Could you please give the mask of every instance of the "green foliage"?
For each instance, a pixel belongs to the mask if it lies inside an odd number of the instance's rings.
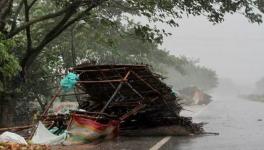
[[[193,16],[203,15],[207,17],[210,22],[219,23],[223,21],[226,14],[237,12],[244,15],[252,22],[262,23],[263,2],[260,0],[252,0],[234,1],[230,0],[220,1],[211,1],[189,0],[178,1],[168,0],[161,1],[153,0],[130,0],[124,1],[118,0],[112,1],[108,0],[92,1],[88,1],[78,0],[74,1],[68,0],[48,0],[46,1],[24,0],[9,1],[13,4],[10,9],[6,9],[6,14],[2,20],[6,20],[3,27],[0,31],[5,34],[7,38],[13,38],[19,34],[24,36],[25,41],[24,52],[20,57],[21,66],[25,69],[29,69],[38,56],[47,49],[48,44],[52,41],[54,42],[59,35],[73,24],[83,20],[88,30],[96,29],[97,31],[92,33],[94,37],[92,42],[101,43],[100,46],[100,51],[108,50],[106,55],[114,53],[124,57],[121,53],[117,54],[116,42],[123,38],[109,38],[113,34],[123,34],[124,31],[135,36],[138,40],[142,40],[147,43],[160,44],[163,42],[163,37],[171,34],[162,29],[158,29],[154,27],[134,23],[130,21],[131,16],[145,17],[151,23],[161,22],[174,27],[178,26],[177,20],[186,15],[195,15]],[[116,27],[116,31],[105,30],[110,28],[115,29],[112,27]],[[79,32],[79,36],[84,36],[84,34]],[[121,27],[125,24],[129,25],[126,27]],[[90,36],[89,33],[86,32],[86,36]],[[110,50],[108,45],[113,46]],[[92,46],[98,46],[97,43]],[[109,37],[105,38],[107,34]],[[97,48],[96,54],[99,49]]]
[[[257,0],[254,2],[257,7],[259,10],[260,11],[263,13],[264,13],[264,1],[262,0]]]
[[[15,44],[13,40],[3,40],[0,34],[0,80],[0,91],[1,93],[4,89],[4,86],[5,82],[9,80],[13,77],[17,75],[17,74],[21,69],[21,68],[17,59],[11,52],[11,49],[14,48]]]
[[[97,20],[96,23],[90,23],[90,26],[77,24],[74,27],[74,44],[77,61],[77,63],[86,62],[95,62],[98,64],[118,63],[125,64],[148,64],[153,66],[153,70],[167,76],[171,79],[173,79],[171,83],[177,88],[193,85],[205,90],[209,90],[217,86],[217,80],[216,73],[209,69],[196,65],[197,61],[191,60],[184,57],[178,57],[171,55],[168,51],[158,48],[158,44],[148,41],[143,40],[138,36],[134,34],[134,28],[129,28],[133,26],[133,22],[125,26],[120,23],[110,26],[105,26],[105,24],[101,24]],[[70,46],[72,28],[71,28],[62,34],[64,35],[58,38],[55,43],[50,45],[47,54],[55,55],[60,57],[63,59],[62,66],[66,68],[72,66],[71,60],[72,56],[71,52],[68,50]]]

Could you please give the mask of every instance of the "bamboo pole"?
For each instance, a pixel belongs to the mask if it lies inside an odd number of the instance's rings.
[[[125,84],[129,86],[132,91],[137,94],[140,98],[144,99],[144,97],[135,89],[134,89],[130,83],[126,82]]]
[[[68,131],[71,127],[73,121],[73,117],[74,113],[72,114],[71,115],[70,120],[66,129]]]
[[[68,94],[62,94],[58,95],[58,97],[65,96],[79,95],[84,95],[88,93],[70,93]]]
[[[17,131],[27,129],[32,127],[35,125],[27,125],[23,126],[12,127],[4,128],[0,128],[0,132],[8,131],[12,130],[10,131]]]
[[[120,68],[125,67],[129,67],[127,68],[133,67],[135,69],[140,68],[144,68],[147,66],[145,65],[141,65],[137,64],[139,65],[123,64],[125,65],[96,65],[97,66],[101,68],[102,67],[109,67],[109,66],[117,68],[118,67]],[[74,71],[82,68],[86,68],[83,70],[90,70],[90,68],[94,68],[95,65],[87,65],[83,66],[85,65],[80,65],[75,67],[74,66]]]
[[[116,118],[117,116],[110,115],[106,113],[95,112],[91,112],[85,111],[86,112],[80,111],[72,111],[74,114],[79,113],[77,114],[82,114],[93,115],[97,115],[98,114],[106,116],[110,118]]]
[[[88,72],[98,72],[103,71],[104,72],[116,70],[124,70],[129,69],[127,67],[124,67],[120,68],[108,69],[104,69],[90,70],[77,70],[77,69],[73,71],[79,72],[83,72],[81,73]]]
[[[103,113],[108,106],[112,101],[121,88],[124,82],[121,82],[118,86],[115,91],[106,104],[101,110],[100,113]],[[131,71],[128,71],[126,75],[122,80],[123,81],[127,81],[128,76],[130,75]]]
[[[104,79],[105,81],[107,79],[106,75],[103,73],[104,72],[100,70],[100,72]],[[111,82],[109,82],[110,86],[114,89],[116,89],[115,85]],[[123,95],[119,92],[117,93],[121,96]]]
[[[128,80],[120,79],[122,80],[119,79],[117,80],[106,80],[92,81],[77,81],[77,83],[88,83],[86,84],[93,83],[104,83],[117,82],[125,82]]]
[[[56,99],[59,95],[61,91],[62,90],[58,87],[56,92],[54,96],[52,97],[51,101],[46,108],[44,112],[43,112],[41,116],[41,121],[43,118],[44,117],[47,115],[48,111]]]
[[[133,74],[139,79],[146,85],[154,91],[160,95],[161,95],[161,93],[153,87],[147,82],[138,75],[138,74],[133,71],[131,71],[132,73]]]
[[[121,88],[123,84],[123,82],[121,82],[118,86],[115,91],[106,104],[101,110],[100,113],[103,113],[110,103],[111,103],[115,96]]]
[[[43,120],[44,116],[45,118],[46,116],[48,112],[48,111],[60,93],[61,91],[62,90],[58,87],[56,92],[54,96],[52,97],[51,101],[48,106],[47,106],[45,110],[42,114],[40,120]],[[34,135],[36,131],[37,127],[38,122],[37,125],[36,123],[31,134],[29,138],[29,139],[33,139],[32,138]]]
[[[122,121],[130,117],[131,116],[136,114],[137,112],[147,106],[145,105],[147,104],[139,104],[139,105],[135,107],[129,112],[121,116],[119,120]],[[157,97],[156,97],[152,99],[151,102],[153,102],[159,98]]]

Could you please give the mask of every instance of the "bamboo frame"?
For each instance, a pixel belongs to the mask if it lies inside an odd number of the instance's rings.
[[[161,93],[153,87],[143,79],[136,73],[133,71],[131,71],[132,73],[133,74],[144,83],[146,84],[144,85],[146,85],[154,91],[160,95],[161,95]]]
[[[105,105],[101,110],[100,113],[103,113],[108,106],[112,101],[121,88],[122,88],[123,82],[121,82],[121,84],[120,82],[118,86],[110,98]],[[128,76],[130,75],[131,71],[128,71],[126,75],[125,76],[121,81],[127,81]]]
[[[17,131],[26,129],[31,128],[35,125],[26,125],[24,126],[11,127],[5,128],[0,128],[0,132],[9,131]]]
[[[166,105],[172,105],[173,108],[175,105],[171,103],[175,97],[169,95],[172,93],[168,86],[161,82],[160,77],[149,70],[147,66],[121,65],[93,65],[89,66],[83,65],[73,69],[80,76],[80,81],[77,81],[76,88],[78,88],[90,96],[89,98],[83,99],[77,103],[81,104],[81,108],[91,112],[84,112],[72,111],[70,117],[67,117],[67,125],[68,123],[67,129],[71,128],[72,120],[74,115],[76,116],[88,118],[96,121],[100,121],[100,119],[110,119],[124,121],[128,121],[126,125],[130,126],[129,120],[131,116],[136,115],[132,118],[142,120],[139,115],[144,114],[143,118],[148,116],[152,117],[161,114],[157,119],[161,119],[163,116],[162,112],[157,112],[157,114],[147,114],[147,113],[164,110],[166,114],[172,114],[172,115],[167,117],[173,117],[178,116],[167,112],[173,111],[166,108]],[[143,124],[149,124],[143,120]],[[77,93],[71,95],[79,95]],[[109,115],[113,113],[113,116]],[[169,96],[162,96],[167,95]]]
[[[147,106],[147,104],[139,104],[139,105],[135,107],[129,112],[123,115],[118,119],[121,121],[123,121],[133,115],[134,115],[140,110]],[[152,99],[151,102],[153,102],[159,98],[157,97],[156,97]]]
[[[44,120],[42,119],[45,118],[48,112],[48,111],[58,96],[61,92],[61,89],[58,87],[56,92],[54,96],[52,97],[51,101],[42,114],[40,120]],[[33,137],[35,133],[37,128],[37,124],[36,123],[31,134],[29,138],[29,139],[33,139],[31,138]]]
[[[123,79],[120,80],[120,79],[116,80],[105,80],[91,81],[77,81],[77,83],[84,83],[88,84],[97,83],[104,83],[117,82],[127,82],[127,80]]]

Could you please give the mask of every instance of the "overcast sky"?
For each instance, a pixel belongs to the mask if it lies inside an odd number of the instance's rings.
[[[236,83],[245,85],[254,84],[259,79],[264,76],[264,25],[251,24],[241,15],[231,15],[226,17],[225,22],[221,24],[213,25],[203,17],[193,17],[184,19],[180,21],[180,27],[176,28],[172,28],[166,27],[166,29],[174,35],[165,38],[162,47],[168,49],[172,54],[179,55],[183,55],[194,58],[200,58],[200,64],[215,70],[220,77],[225,78],[231,78]]]

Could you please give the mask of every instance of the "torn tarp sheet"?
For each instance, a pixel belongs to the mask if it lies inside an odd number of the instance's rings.
[[[39,122],[35,133],[31,141],[32,141],[33,144],[45,144],[54,145],[61,144],[66,140],[67,136],[67,132],[64,133],[60,135],[55,135],[50,132],[43,124],[42,122]]]
[[[77,116],[73,115],[72,117],[72,121],[71,126],[68,132],[69,134],[69,138],[67,138],[67,142],[68,142],[71,144],[79,144],[90,143],[98,141],[104,139],[111,139],[117,136],[119,124],[119,122],[114,120],[111,121],[107,124],[102,124],[93,120],[82,117]]]

